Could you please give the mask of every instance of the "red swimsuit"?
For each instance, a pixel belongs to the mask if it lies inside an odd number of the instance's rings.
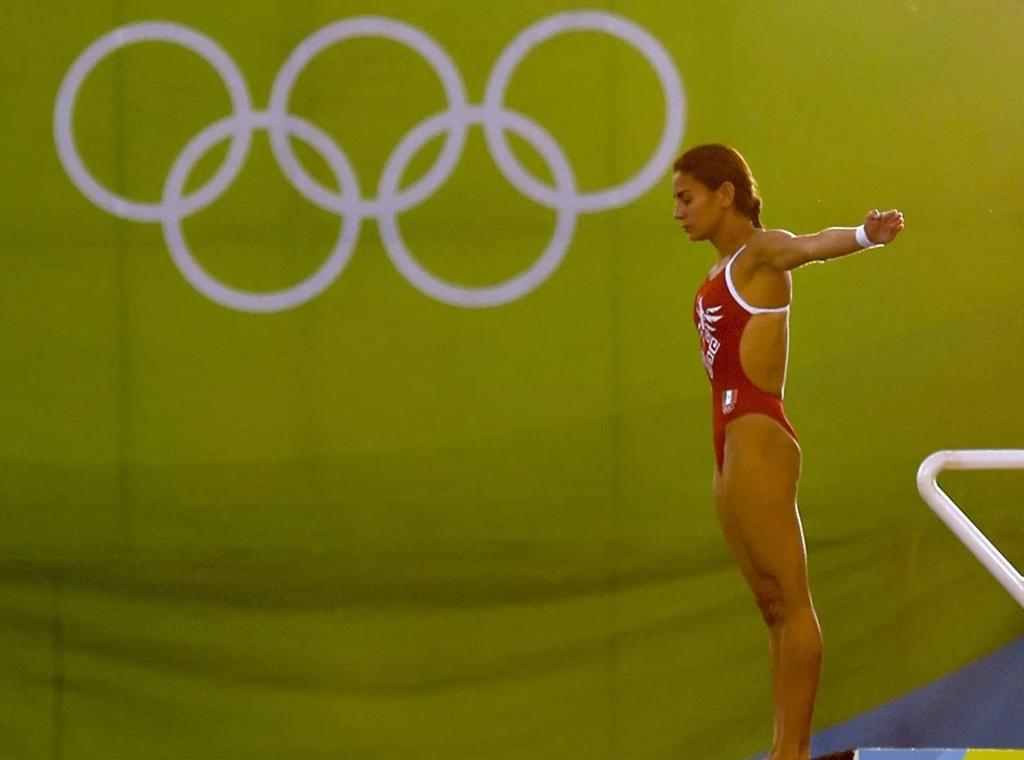
[[[700,336],[702,359],[711,383],[712,392],[713,426],[716,462],[720,473],[723,465],[726,427],[730,421],[746,414],[759,413],[776,419],[796,441],[796,432],[784,414],[782,398],[755,386],[743,370],[740,359],[740,342],[744,329],[754,314],[789,312],[789,306],[769,309],[752,307],[744,301],[732,282],[731,271],[732,263],[747,246],[743,246],[731,256],[725,267],[709,280],[705,280],[697,294],[694,306],[694,322]]]

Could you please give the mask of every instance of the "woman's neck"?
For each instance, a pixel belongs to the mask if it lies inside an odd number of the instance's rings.
[[[725,220],[719,229],[711,236],[710,241],[716,249],[720,260],[724,260],[733,254],[742,246],[747,243],[754,233],[756,229],[752,221],[744,217],[732,217]]]

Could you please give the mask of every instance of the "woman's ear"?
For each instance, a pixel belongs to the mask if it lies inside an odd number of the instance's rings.
[[[720,205],[724,208],[733,205],[735,197],[735,185],[730,181],[724,181],[716,191],[719,197]]]

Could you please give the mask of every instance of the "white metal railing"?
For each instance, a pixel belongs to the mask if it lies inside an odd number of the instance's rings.
[[[925,501],[938,516],[982,563],[1003,587],[1024,607],[1024,577],[998,550],[938,485],[936,479],[941,471],[950,469],[969,470],[1024,469],[1024,449],[999,449],[995,450],[946,450],[933,453],[924,460],[918,470],[917,479],[918,490]]]

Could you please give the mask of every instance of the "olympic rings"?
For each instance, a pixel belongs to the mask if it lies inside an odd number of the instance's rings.
[[[657,182],[682,138],[687,112],[681,76],[663,46],[647,31],[623,17],[597,10],[555,14],[523,30],[503,51],[489,77],[483,105],[470,105],[460,73],[443,48],[423,31],[396,19],[370,16],[341,20],[316,31],[295,48],[275,78],[267,111],[253,110],[246,80],[230,56],[210,38],[188,27],[168,22],[137,22],[114,29],[93,42],[75,61],[61,82],[54,111],[54,137],[59,158],[72,182],[94,204],[116,216],[133,221],[161,223],[172,260],[190,284],[209,299],[228,308],[252,312],[276,312],[296,307],[320,295],[342,272],[355,248],[363,219],[376,219],[389,258],[408,283],[435,300],[461,307],[490,307],[512,302],[539,287],[560,265],[572,240],[578,216],[630,204]],[[538,44],[570,31],[598,31],[617,37],[638,50],[655,69],[665,98],[666,121],[656,151],[636,175],[615,187],[588,193],[580,192],[564,151],[541,125],[504,105],[505,94],[515,69]],[[227,88],[234,112],[197,134],[180,153],[166,179],[160,204],[137,202],[115,194],[91,176],[79,154],[72,127],[78,95],[87,76],[107,56],[123,47],[149,41],[172,43],[197,53],[215,69]],[[282,291],[256,293],[237,289],[220,282],[198,264],[186,243],[180,222],[213,204],[238,177],[256,130],[267,130],[273,153],[286,178],[307,200],[343,219],[338,240],[325,262],[305,280]],[[388,158],[373,198],[364,197],[356,174],[345,152],[323,131],[288,111],[290,96],[301,73],[314,57],[336,43],[360,37],[384,38],[403,44],[425,59],[440,79],[447,99],[447,110],[429,117],[408,132]],[[447,282],[425,269],[410,252],[398,227],[397,216],[427,201],[450,177],[464,150],[468,128],[480,124],[498,168],[523,196],[557,212],[554,234],[540,257],[524,271],[497,285],[470,288]],[[526,140],[548,164],[555,186],[545,186],[523,168],[507,143],[506,130]],[[203,187],[183,197],[186,180],[198,161],[216,144],[231,139],[226,160]],[[289,137],[297,137],[319,153],[332,172],[340,192],[324,187],[303,168],[290,145]],[[413,186],[400,190],[400,181],[412,158],[432,139],[444,133],[447,139],[434,165]]]

